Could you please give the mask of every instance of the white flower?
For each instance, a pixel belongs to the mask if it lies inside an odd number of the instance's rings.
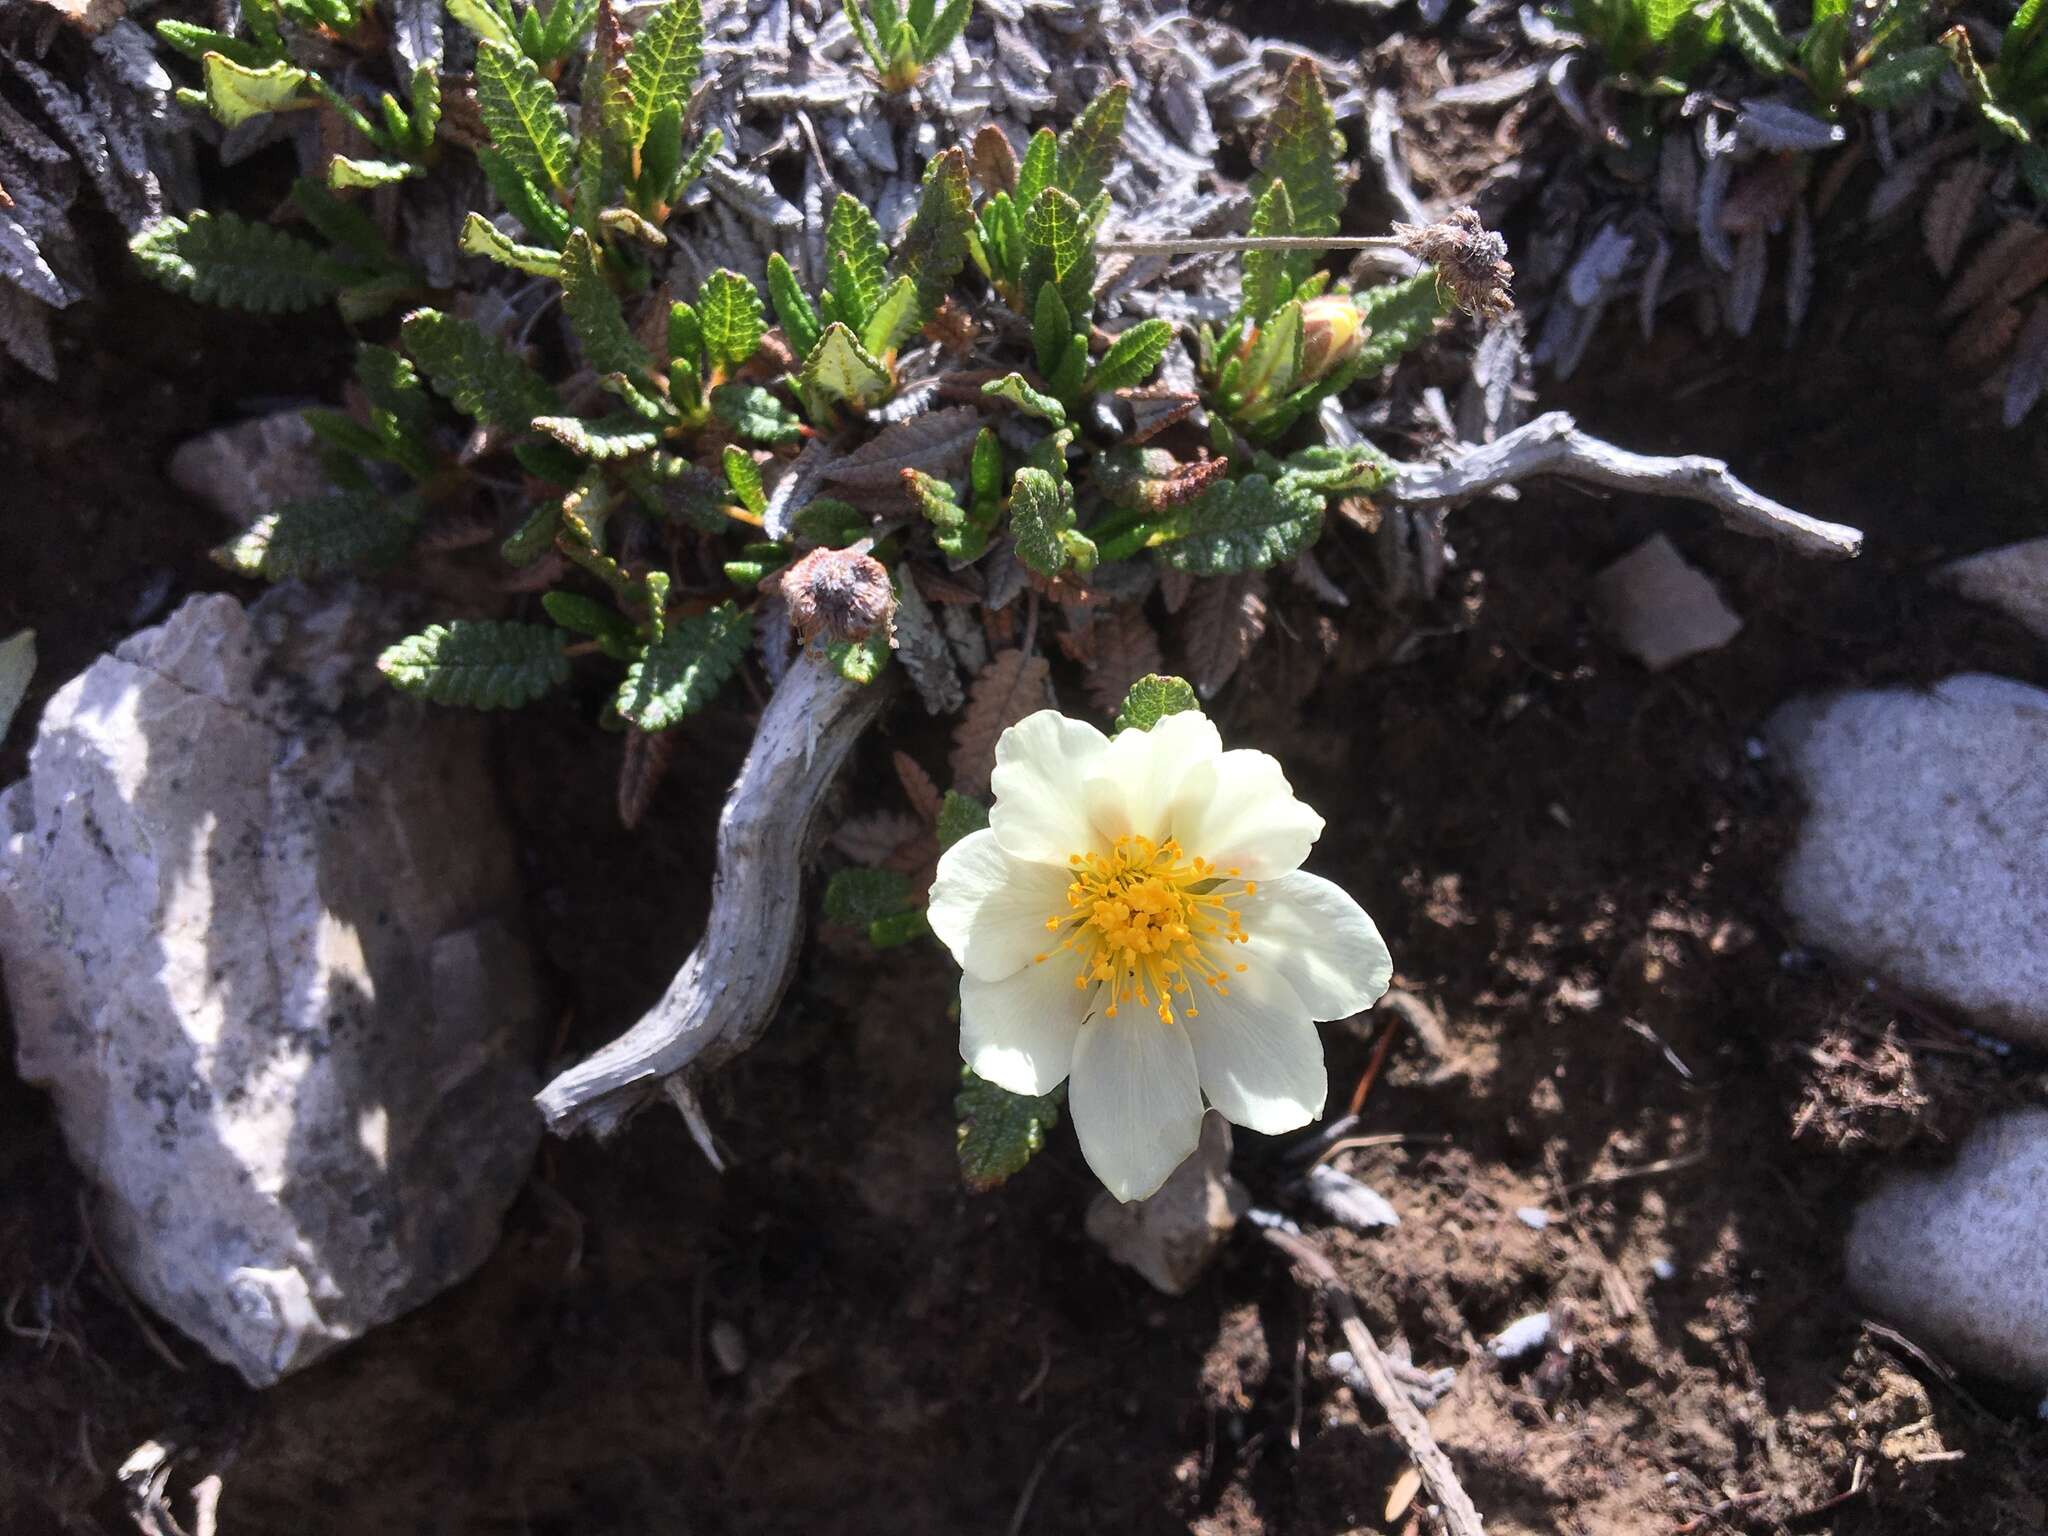
[[[1299,868],[1325,823],[1294,795],[1277,761],[1255,750],[1224,751],[1213,723],[1192,711],[1111,738],[1048,709],[1006,730],[997,747],[990,826],[957,842],[941,859],[927,915],[961,967],[962,1055],[978,1076],[1017,1094],[1043,1095],[1070,1077],[1069,1108],[1086,1160],[1111,1193],[1126,1201],[1149,1196],[1198,1144],[1204,1097],[1232,1122],[1268,1134],[1299,1128],[1321,1115],[1328,1088],[1317,1021],[1348,1017],[1377,1001],[1391,979],[1391,956],[1371,918],[1340,888]]]

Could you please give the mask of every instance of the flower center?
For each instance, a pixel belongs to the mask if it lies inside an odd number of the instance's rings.
[[[1125,1001],[1154,1008],[1162,1024],[1176,1022],[1175,998],[1189,998],[1196,980],[1228,996],[1228,975],[1248,969],[1242,962],[1232,966],[1216,959],[1227,945],[1247,943],[1240,916],[1227,900],[1256,891],[1256,882],[1240,882],[1238,869],[1221,870],[1202,858],[1188,859],[1176,840],[1156,844],[1143,836],[1119,836],[1109,854],[1073,854],[1069,860],[1074,876],[1066,891],[1068,911],[1047,917],[1047,931],[1065,934],[1057,950],[1035,955],[1035,963],[1049,963],[1057,953],[1068,953],[1081,963],[1073,982],[1078,990],[1103,982],[1111,987],[1105,1015],[1114,1018]],[[1188,1018],[1198,1017],[1198,1009],[1191,999],[1178,1004]]]

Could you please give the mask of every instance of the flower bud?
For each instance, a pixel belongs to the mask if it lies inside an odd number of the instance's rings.
[[[1324,295],[1307,301],[1303,306],[1303,340],[1300,371],[1293,382],[1296,387],[1323,379],[1362,351],[1370,332],[1360,311],[1348,296]]]

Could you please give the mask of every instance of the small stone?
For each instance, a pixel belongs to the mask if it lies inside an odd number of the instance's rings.
[[[737,1376],[746,1369],[748,1354],[744,1338],[739,1328],[729,1320],[719,1319],[710,1326],[708,1342],[713,1361],[720,1374],[726,1376]]]
[[[1307,1182],[1310,1196],[1326,1214],[1341,1224],[1359,1231],[1395,1227],[1400,1224],[1400,1217],[1394,1207],[1380,1194],[1360,1181],[1325,1163],[1311,1169]]]
[[[2048,691],[2003,678],[1972,674],[1949,678],[1929,690],[1863,690],[1792,702],[1766,726],[1775,753],[1796,780],[1809,809],[1783,876],[1782,898],[1802,941],[1970,1015],[1978,1026],[2026,1043],[2048,1045],[2048,860]]]
[[[256,417],[191,438],[172,453],[169,463],[169,477],[176,486],[213,508],[236,527],[247,526],[279,503],[319,495],[329,482],[317,458],[315,436],[299,410],[292,409]]]
[[[2030,1389],[2048,1388],[2048,1110],[2030,1108],[1995,1117],[1972,1132],[1947,1170],[1893,1174],[1859,1208],[1848,1240],[1847,1275],[1850,1287],[1865,1303],[1953,1362]]]
[[[1505,1362],[1515,1361],[1541,1348],[1552,1336],[1552,1318],[1548,1310],[1524,1316],[1510,1324],[1488,1342],[1487,1348],[1496,1359]]]
[[[1742,620],[1726,605],[1710,578],[1689,564],[1664,535],[1658,533],[1602,571],[1593,582],[1593,602],[1620,646],[1652,671],[1662,671],[1684,659],[1722,647],[1742,629]]]
[[[1530,1228],[1539,1231],[1546,1230],[1552,1219],[1548,1212],[1540,1208],[1525,1206],[1516,1209],[1514,1213],[1517,1219]]]
[[[44,709],[26,780],[0,794],[0,943],[22,1077],[50,1092],[73,1157],[100,1189],[95,1218],[107,1257],[140,1298],[255,1386],[268,1385],[456,1283],[483,1261],[530,1166],[541,1123],[530,1101],[541,997],[516,925],[521,905],[515,845],[492,790],[487,722],[399,698],[374,673],[377,648],[411,624],[389,599],[280,587],[247,609],[229,595],[196,596],[58,690]]]
[[[1212,1110],[1205,1118],[1198,1147],[1154,1194],[1142,1201],[1122,1203],[1104,1191],[1095,1198],[1086,1215],[1086,1231],[1116,1261],[1134,1269],[1165,1295],[1183,1295],[1197,1282],[1250,1203],[1247,1193],[1228,1173],[1232,1141],[1229,1123]]]
[[[2044,640],[2048,640],[2048,536],[1989,550],[1951,563],[1940,572],[1939,579],[1969,600],[1997,608]]]

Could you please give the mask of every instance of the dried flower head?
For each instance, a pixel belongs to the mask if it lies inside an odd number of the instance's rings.
[[[1486,229],[1473,210],[1461,207],[1436,223],[1423,226],[1395,223],[1391,230],[1407,251],[1437,268],[1442,282],[1450,289],[1458,305],[1477,318],[1496,318],[1511,313],[1513,270],[1507,259],[1507,246],[1502,236]]]
[[[961,1053],[976,1074],[1013,1093],[1042,1095],[1068,1080],[1070,1109],[1087,1163],[1121,1201],[1150,1195],[1197,1145],[1205,1100],[1235,1123],[1270,1135],[1304,1126],[1322,1112],[1328,1083],[1316,1020],[1342,1019],[1371,1006],[1391,980],[1391,956],[1372,920],[1341,888],[1300,868],[1325,823],[1296,798],[1278,762],[1260,751],[1225,750],[1213,722],[1189,710],[1107,739],[1092,727],[1046,709],[1006,730],[996,745],[990,826],[956,842],[940,861],[927,915],[961,967]]]
[[[789,607],[791,624],[806,645],[821,636],[831,641],[862,641],[880,626],[893,633],[894,594],[888,570],[868,553],[866,540],[846,549],[817,548],[801,558],[779,575],[779,587]]]

